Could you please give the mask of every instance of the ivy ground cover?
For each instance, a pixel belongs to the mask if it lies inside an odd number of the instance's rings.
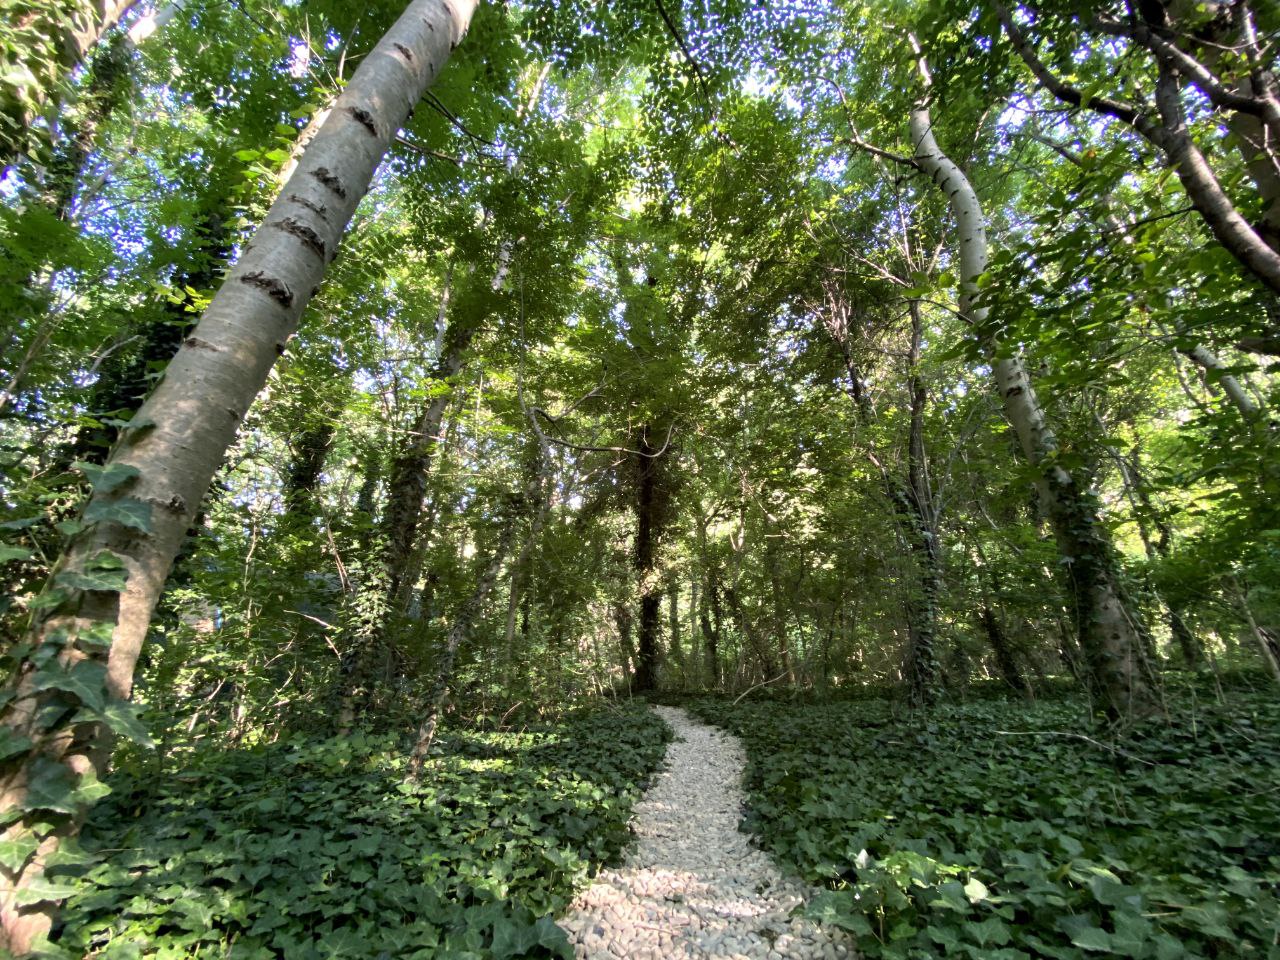
[[[883,699],[816,706],[792,702],[695,700],[694,712],[742,737],[750,758],[747,779],[750,810],[746,825],[780,861],[830,889],[809,907],[817,916],[855,932],[866,958],[971,957],[992,960],[1118,956],[1133,958],[1280,958],[1280,708],[1269,691],[1229,693],[1226,703],[1196,701],[1188,693],[1170,702],[1171,719],[1143,727],[1118,740],[1088,730],[1085,704],[1065,699],[1031,705],[988,702],[946,707],[911,717]]]
[[[572,715],[561,723],[515,733],[455,731],[443,739],[444,750],[416,783],[405,779],[402,744],[390,738],[300,739],[259,748],[196,753],[162,777],[144,761],[111,777],[112,794],[96,808],[83,837],[83,854],[53,873],[71,893],[48,957],[271,958],[314,960],[321,958],[490,958],[571,956],[564,934],[553,921],[579,883],[617,855],[627,841],[629,812],[664,753],[669,732],[660,719],[640,708],[600,708]]]

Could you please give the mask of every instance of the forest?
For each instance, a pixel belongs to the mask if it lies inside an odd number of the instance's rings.
[[[360,958],[667,957],[1280,958],[1280,6],[1261,0],[0,0],[0,829],[0,958]],[[766,903],[751,927],[712,902],[740,895]],[[640,875],[692,885],[602,900]]]

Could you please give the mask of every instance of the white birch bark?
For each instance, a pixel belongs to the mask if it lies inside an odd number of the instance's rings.
[[[992,364],[995,383],[1007,417],[1016,434],[1024,456],[1040,470],[1038,489],[1052,522],[1060,553],[1072,577],[1078,629],[1089,660],[1093,685],[1102,696],[1108,712],[1117,717],[1149,712],[1154,705],[1142,656],[1141,631],[1137,615],[1125,601],[1106,542],[1101,539],[1098,519],[1088,491],[1080,489],[1071,475],[1051,458],[1058,444],[1037,398],[1029,371],[1019,355],[1003,356],[998,336],[993,332],[988,308],[978,303],[978,280],[987,268],[989,250],[983,206],[965,174],[941,149],[935,137],[929,110],[923,104],[910,113],[909,126],[914,159],[947,197],[956,224],[960,277],[959,310],[983,335]]]
[[[84,517],[96,521],[71,543],[55,568],[64,586],[106,551],[122,561],[128,580],[122,592],[85,591],[72,584],[52,614],[35,624],[26,639],[34,650],[47,643],[57,647],[57,660],[66,667],[88,660],[104,663],[106,695],[126,700],[131,692],[135,665],[163,584],[184,534],[228,445],[335,255],[349,221],[395,135],[468,28],[477,0],[413,0],[355,73],[285,187],[190,336],[108,460],[107,469],[125,481],[93,494]],[[0,716],[0,724],[32,741],[31,749],[6,761],[0,773],[0,810],[24,809],[33,763],[59,762],[77,776],[98,772],[109,754],[112,733],[102,723],[43,725],[41,709],[60,695],[32,681],[41,672],[28,660],[9,682],[12,700]],[[52,906],[47,902],[20,909],[15,895],[41,875],[44,858],[77,829],[76,818],[62,817],[52,832],[36,834],[40,846],[18,870],[4,869],[0,897],[0,946],[20,955],[50,923]],[[32,824],[48,817],[46,811],[28,812],[6,830],[4,840],[31,836]],[[109,649],[86,641],[89,629],[105,624],[112,634]]]

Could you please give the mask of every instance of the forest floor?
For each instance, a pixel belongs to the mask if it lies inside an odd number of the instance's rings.
[[[317,737],[298,730],[272,743],[225,745],[214,738],[123,757],[109,779],[111,794],[95,808],[79,845],[70,844],[49,878],[68,897],[53,944],[38,953],[39,960],[339,960],[506,960],[573,956],[566,935],[552,920],[601,864],[614,863],[629,840],[631,811],[662,759],[669,730],[644,704],[599,704],[556,719],[513,730],[446,728],[420,780],[406,777],[403,738],[359,733],[347,738]]]
[[[971,688],[968,699],[914,714],[894,698],[873,696],[823,703],[801,694],[731,703],[721,698],[685,699],[691,714],[739,736],[747,753],[748,828],[783,867],[825,890],[806,907],[808,916],[854,934],[861,957],[914,960],[944,955],[979,960],[1084,960],[1104,956],[1157,960],[1280,957],[1280,704],[1267,677],[1197,678],[1166,675],[1164,716],[1117,732],[1091,721],[1088,701],[1077,692],[1047,688],[1034,704]]]
[[[812,920],[792,915],[815,891],[793,878],[785,878],[766,853],[752,846],[738,827],[745,801],[741,783],[747,756],[736,738],[690,718],[682,709],[655,707],[677,736],[668,748],[666,766],[636,808],[632,828],[638,838],[621,868],[602,871],[576,901],[561,926],[569,931],[577,956],[589,960],[663,960],[670,957],[698,958],[832,960],[851,956],[852,939],[841,929],[824,930]]]

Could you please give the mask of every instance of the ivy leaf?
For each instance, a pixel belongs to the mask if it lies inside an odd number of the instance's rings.
[[[57,663],[51,663],[40,669],[33,677],[34,690],[59,690],[76,696],[85,706],[95,710],[101,710],[104,704],[106,667],[103,663],[86,659],[74,664],[69,671]]]
[[[112,522],[147,533],[151,533],[151,505],[136,498],[129,497],[114,501],[92,501],[85,510],[84,519],[87,523]]]
[[[131,465],[112,463],[101,466],[77,460],[72,466],[85,475],[95,494],[108,494],[140,475],[138,468]]]
[[[0,727],[0,760],[7,759],[27,751],[34,744],[30,738],[18,733],[7,727]]]
[[[69,593],[64,589],[55,587],[46,590],[28,603],[28,610],[37,611],[56,607],[68,599]]]
[[[120,592],[124,590],[127,582],[127,574],[120,571],[111,570],[83,571],[68,570],[59,573],[55,579],[56,585],[75,590],[102,592]]]
[[[13,560],[23,560],[28,559],[34,554],[31,550],[26,548],[5,544],[0,544],[0,563],[7,562]]]
[[[105,649],[110,647],[113,641],[114,623],[99,621],[84,629],[76,637],[79,646],[97,649]]]
[[[146,748],[153,748],[155,743],[139,716],[142,709],[141,705],[117,699],[110,699],[99,709],[86,708],[80,711],[72,718],[72,723],[93,722],[103,722],[114,732]]]
[[[0,522],[0,529],[5,530],[21,530],[30,528],[40,523],[43,518],[38,516]]]
[[[42,876],[33,880],[30,884],[18,890],[15,896],[16,903],[21,906],[30,905],[43,902],[61,900],[73,894],[77,890],[76,886],[70,883],[51,880]]]
[[[32,763],[28,784],[27,794],[22,806],[26,810],[42,809],[67,814],[74,814],[79,811],[75,801],[78,778],[75,773],[62,764],[45,756],[38,756]]]
[[[964,892],[966,896],[971,904],[976,904],[986,899],[989,895],[989,891],[986,885],[976,878],[971,878],[964,886]]]
[[[12,872],[17,871],[37,849],[39,842],[35,836],[29,833],[16,839],[0,841],[0,865]]]

